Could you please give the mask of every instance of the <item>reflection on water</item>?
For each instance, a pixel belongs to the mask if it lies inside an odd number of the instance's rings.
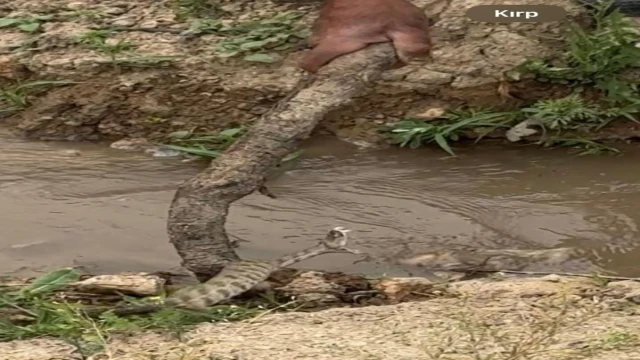
[[[331,227],[344,226],[354,229],[354,245],[390,262],[394,261],[394,255],[472,248],[495,249],[544,249],[566,247],[575,249],[574,259],[551,268],[535,266],[527,270],[586,271],[597,268],[628,276],[640,276],[638,222],[640,218],[640,176],[633,167],[640,159],[640,151],[631,148],[621,157],[579,157],[568,155],[564,150],[550,151],[532,147],[461,149],[459,158],[448,158],[436,149],[410,150],[358,151],[353,146],[331,139],[316,139],[307,145],[304,159],[295,169],[285,172],[271,182],[270,188],[279,198],[250,195],[232,207],[227,228],[232,238],[243,240],[239,252],[243,257],[270,258],[314,244]],[[198,172],[202,164],[184,164],[174,160],[160,160],[110,149],[102,145],[30,142],[0,135],[0,203],[3,215],[0,219],[0,273],[25,273],[72,265],[81,265],[93,272],[105,272],[175,268],[179,261],[167,239],[165,225],[167,210],[175,188],[181,181]],[[299,266],[342,271],[392,272],[400,270],[389,265],[353,264],[353,255],[325,255],[305,262]],[[76,156],[67,149],[78,149],[81,155]]]

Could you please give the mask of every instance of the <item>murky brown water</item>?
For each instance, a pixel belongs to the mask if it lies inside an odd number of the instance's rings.
[[[240,254],[247,257],[270,258],[314,244],[329,228],[340,225],[355,229],[355,245],[378,256],[389,257],[405,245],[414,253],[471,246],[495,249],[544,249],[568,246],[577,249],[577,257],[552,269],[536,268],[531,270],[575,270],[595,267],[627,276],[640,276],[640,238],[637,224],[640,220],[640,149],[628,149],[623,157],[574,157],[562,150],[549,151],[531,147],[502,147],[461,150],[458,158],[448,158],[436,149],[369,151],[330,139],[317,139],[307,145],[304,159],[297,168],[284,173],[269,185],[278,200],[252,194],[233,206],[227,228],[232,236],[250,242],[241,242]],[[199,171],[200,165],[184,164],[174,160],[160,160],[88,144],[28,142],[0,134],[0,274],[25,274],[70,265],[84,266],[89,271],[102,273],[129,270],[154,270],[175,268],[179,261],[165,234],[166,213],[177,183]],[[398,267],[351,264],[355,258],[350,255],[327,255],[304,262],[299,266],[345,271],[398,273]],[[81,156],[71,156],[64,149],[80,149]]]

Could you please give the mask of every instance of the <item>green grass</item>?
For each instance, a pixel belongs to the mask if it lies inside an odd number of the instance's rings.
[[[246,133],[247,127],[238,127],[224,130],[214,134],[203,134],[197,133],[192,130],[177,131],[168,135],[168,144],[161,145],[164,148],[202,157],[214,159],[218,157],[240,137]],[[290,153],[282,158],[278,166],[279,168],[278,172],[283,172],[296,164],[292,160],[297,160],[304,151],[300,150]]]
[[[225,26],[220,19],[202,18],[191,20],[189,29],[181,34],[186,35],[216,34],[222,37],[213,50],[215,56],[222,59],[243,56],[243,60],[251,62],[273,63],[281,59],[277,52],[290,49],[308,37],[310,33],[308,29],[298,23],[304,14],[293,11],[289,11],[272,16]]]
[[[16,17],[6,17],[0,18],[0,29],[5,28],[14,28],[24,32],[31,33],[36,33],[42,31],[42,24],[53,19],[55,17],[52,15],[32,15],[34,16]]]
[[[203,157],[212,158],[216,158],[248,130],[244,127],[238,127],[224,130],[214,134],[204,134],[196,133],[191,130],[177,131],[169,134],[169,143],[164,145],[165,148]]]
[[[118,54],[135,48],[135,45],[125,40],[120,40],[116,42],[109,41],[111,35],[112,35],[116,32],[105,28],[105,30],[96,30],[90,31],[80,36],[75,39],[76,43],[82,44],[91,49],[108,55],[111,61],[115,62]]]
[[[538,81],[559,83],[572,89],[572,94],[558,99],[542,99],[531,105],[511,112],[494,112],[490,109],[460,110],[449,112],[438,118],[429,122],[413,119],[406,119],[392,126],[382,129],[389,134],[390,143],[417,148],[425,144],[434,143],[451,155],[455,155],[450,143],[457,141],[464,135],[469,135],[478,141],[487,133],[495,130],[513,127],[526,121],[526,126],[538,128],[542,132],[537,143],[544,146],[565,146],[579,149],[579,154],[620,153],[617,149],[589,139],[589,135],[602,129],[614,121],[624,120],[638,122],[637,115],[640,111],[640,94],[636,85],[625,72],[640,65],[640,49],[634,45],[640,41],[639,31],[616,10],[609,12],[609,4],[595,6],[590,12],[595,24],[590,30],[571,23],[566,41],[566,50],[559,59],[552,61],[544,59],[531,59],[507,74],[514,80],[519,80],[525,75],[534,76]],[[592,95],[587,100],[586,93]]]
[[[22,110],[29,106],[31,102],[31,96],[36,90],[54,87],[65,86],[78,83],[76,82],[64,80],[54,81],[41,80],[43,81],[35,81],[24,83],[19,82],[10,86],[4,88],[0,88],[0,113],[9,113]]]
[[[165,309],[145,316],[137,315],[122,317],[115,315],[111,310],[96,316],[89,316],[81,303],[67,301],[60,291],[72,283],[80,279],[81,274],[72,268],[53,271],[36,279],[28,285],[20,288],[12,287],[0,289],[0,341],[7,341],[49,336],[64,340],[76,346],[85,356],[103,348],[112,334],[154,329],[167,331],[178,335],[190,329],[193,325],[205,322],[220,321],[236,321],[256,316],[265,311],[263,307],[248,307],[220,305],[212,307],[205,311],[194,311],[178,309]],[[144,303],[146,299],[123,298],[130,303]],[[4,315],[9,312],[20,313],[20,318]]]
[[[155,68],[172,66],[174,62],[180,56],[147,56],[125,55],[131,50],[136,49],[135,45],[125,40],[113,41],[109,41],[111,36],[118,32],[110,29],[103,29],[99,30],[93,30],[75,38],[76,43],[81,44],[92,50],[105,54],[108,58],[107,63],[117,69],[126,68]]]
[[[176,16],[176,20],[181,22],[191,18],[216,18],[222,11],[219,4],[209,0],[174,0],[169,4]]]
[[[216,57],[222,59],[242,56],[243,61],[263,63],[274,63],[282,57],[276,52],[290,49],[309,36],[309,30],[298,23],[304,14],[297,12],[292,11],[280,13],[274,16],[230,25],[223,24],[221,20],[204,17],[195,18],[191,20],[189,29],[185,30],[182,35],[192,35],[215,34],[223,37],[214,47],[213,52]],[[114,42],[108,40],[116,31],[107,29],[90,31],[76,38],[76,42],[94,50],[108,55],[111,62],[116,67],[122,63],[130,64],[133,62],[123,60],[121,54],[135,48],[133,44],[124,40]],[[147,67],[152,65],[151,61],[142,62]]]
[[[640,41],[638,30],[617,10],[607,13],[609,5],[604,4],[592,10],[590,14],[595,23],[593,29],[584,29],[577,24],[571,24],[565,45],[567,49],[558,60],[552,64],[547,60],[538,58],[529,60],[517,68],[513,74],[516,78],[521,74],[532,73],[541,81],[546,81],[564,83],[573,86],[594,86],[603,91],[605,98],[611,101],[629,101],[635,103],[640,102],[640,97],[635,90],[635,86],[624,78],[624,71],[640,65],[640,49],[635,46],[636,42]]]
[[[476,141],[480,140],[484,134],[499,128],[506,127],[514,121],[515,113],[505,112],[494,112],[487,110],[457,110],[445,114],[437,121],[423,122],[425,121],[414,119],[408,119],[397,123],[394,127],[382,130],[391,132],[390,143],[397,144],[402,147],[407,146],[413,149],[419,148],[426,143],[435,143],[451,155],[455,155],[450,146],[450,142],[459,140],[462,134],[467,131],[472,131],[480,134]]]
[[[82,9],[71,9],[63,11],[58,14],[63,18],[77,19],[92,22],[98,21],[110,17],[110,16],[99,9],[86,8]]]
[[[293,11],[278,14],[272,17],[251,21],[244,22],[228,27],[224,27],[219,30],[225,37],[214,49],[217,57],[226,58],[242,55],[245,61],[271,63],[276,61],[280,58],[275,52],[289,49],[295,44],[309,36],[310,31],[298,23],[304,14]]]

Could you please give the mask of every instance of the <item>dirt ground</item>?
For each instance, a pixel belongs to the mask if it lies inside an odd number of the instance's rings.
[[[215,46],[236,35],[201,34],[191,37],[179,34],[193,25],[194,17],[179,18],[179,4],[195,4],[197,0],[123,1],[64,0],[50,1],[45,5],[35,0],[7,0],[0,8],[0,17],[49,16],[40,22],[40,30],[29,32],[14,26],[0,27],[0,88],[7,89],[37,80],[74,82],[65,86],[40,87],[29,90],[28,103],[22,111],[2,113],[3,122],[25,137],[41,139],[88,140],[118,140],[124,138],[145,138],[160,142],[171,132],[184,130],[213,131],[253,122],[291,89],[303,74],[295,65],[305,47],[303,39],[291,43],[289,48],[274,53],[279,60],[273,63],[248,62],[236,57],[220,58]],[[433,23],[433,61],[427,64],[388,71],[371,91],[356,99],[350,107],[334,111],[322,123],[317,132],[330,132],[342,138],[372,142],[380,142],[379,126],[422,114],[433,108],[454,108],[464,104],[502,108],[512,108],[540,98],[563,94],[567,90],[529,81],[510,84],[510,93],[520,100],[506,99],[500,95],[499,86],[506,72],[532,56],[553,56],[562,51],[560,37],[564,23],[543,23],[481,24],[471,22],[464,13],[471,5],[505,3],[497,0],[415,0],[416,4],[424,8]],[[299,12],[303,17],[293,24],[307,30],[318,8],[319,1],[222,1],[218,10],[209,10],[208,17],[228,25],[238,25],[250,20],[269,19],[290,10]],[[92,31],[114,27],[119,28],[105,40],[112,46],[122,40],[133,46],[110,56],[103,46],[93,47],[78,40],[96,35]],[[569,0],[554,0],[545,2],[567,8],[568,19],[582,21],[585,12]],[[615,138],[640,133],[640,129],[630,124],[623,129],[613,130]]]
[[[621,360],[640,359],[640,282],[620,281],[604,284],[593,279],[568,278],[552,275],[541,278],[479,279],[452,283],[442,292],[444,296],[428,300],[391,305],[356,308],[337,308],[311,313],[295,312],[263,315],[243,322],[204,324],[178,338],[168,334],[147,333],[108,339],[105,352],[91,356],[92,360],[105,359],[123,360],[154,359],[162,360],[187,359],[405,359],[409,360],[430,359],[470,360],[475,359],[518,359],[555,360],[576,359]],[[38,339],[0,344],[0,358],[7,360],[42,360],[81,359],[72,346],[56,340]]]

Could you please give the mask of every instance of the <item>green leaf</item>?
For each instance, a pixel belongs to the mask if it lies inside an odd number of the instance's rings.
[[[33,16],[33,19],[37,20],[44,21],[52,20],[54,17],[54,15],[37,15]]]
[[[177,131],[173,132],[168,135],[170,138],[177,139],[183,139],[188,137],[193,133],[189,130],[184,130],[180,131]]]
[[[223,152],[213,150],[209,150],[204,148],[199,148],[185,147],[173,145],[163,145],[165,148],[183,152],[191,154],[196,155],[213,158],[219,157]]]
[[[21,19],[15,18],[0,18],[0,28],[8,27],[12,26],[21,22]]]
[[[286,155],[281,159],[281,163],[287,162],[295,159],[302,155],[304,152],[304,150],[299,150],[297,151],[296,151],[289,153]]]
[[[453,156],[456,156],[452,149],[450,147],[447,141],[443,135],[441,134],[435,134],[434,138],[437,144],[444,150],[448,153]]]
[[[286,50],[291,48],[291,44],[283,44],[278,46],[277,46],[272,49],[276,51],[281,51]]]
[[[29,23],[25,23],[18,25],[18,29],[19,29],[26,32],[34,32],[40,29],[40,23],[36,22],[33,22]]]
[[[63,269],[55,270],[36,279],[27,287],[23,290],[23,294],[36,295],[42,295],[47,294],[62,288],[69,284],[79,280],[80,276],[79,272],[72,268],[65,268]]]
[[[223,52],[219,52],[217,55],[218,57],[223,58],[228,58],[233,57],[239,54],[241,52],[239,51],[228,51]]]
[[[279,60],[275,57],[271,55],[267,54],[252,54],[244,57],[245,62],[246,61],[256,62],[267,63],[273,63]]]
[[[240,45],[240,49],[245,50],[253,50],[261,48],[265,45],[272,41],[270,40],[272,39],[265,39],[267,40],[253,41],[244,43]]]
[[[243,131],[245,129],[241,127],[239,128],[233,128],[224,130],[219,133],[220,136],[229,137],[233,137],[237,135]]]

